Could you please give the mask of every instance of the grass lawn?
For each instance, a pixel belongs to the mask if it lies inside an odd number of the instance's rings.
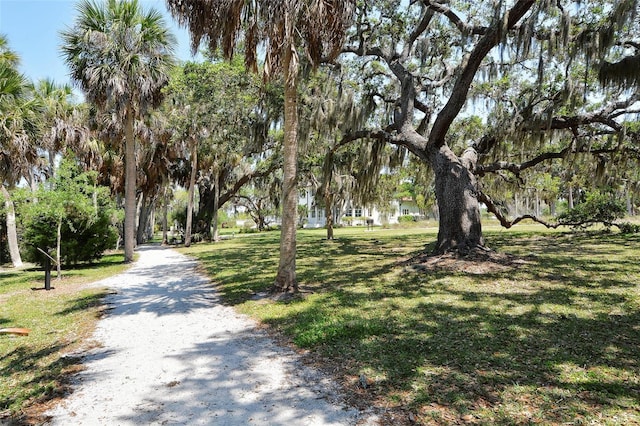
[[[52,290],[44,291],[44,272],[36,269],[0,271],[0,328],[13,327],[23,327],[32,330],[28,336],[0,335],[0,425],[7,416],[18,422],[30,421],[24,413],[32,414],[33,407],[59,395],[64,389],[67,374],[78,368],[78,357],[64,356],[84,343],[93,330],[106,289],[84,289],[84,284],[116,274],[128,267],[122,263],[122,254],[106,255],[98,264],[86,265],[63,271],[63,279],[59,282],[55,280],[55,271],[52,278]]]
[[[259,296],[273,283],[278,257],[278,232],[240,236],[214,244],[198,244],[182,251],[199,258],[228,303],[268,325],[327,366],[345,386],[355,403],[374,404],[387,410],[385,423],[514,425],[531,424],[575,424],[621,425],[640,424],[640,235],[552,232],[531,224],[507,231],[485,226],[486,244],[502,253],[511,253],[516,261],[496,268],[471,272],[433,268],[407,261],[435,241],[436,229],[372,230],[360,228],[336,229],[336,241],[324,241],[325,230],[301,230],[298,235],[298,277],[304,296],[283,302]]]

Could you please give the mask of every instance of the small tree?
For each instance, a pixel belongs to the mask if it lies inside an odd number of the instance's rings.
[[[21,211],[23,219],[25,252],[31,260],[41,265],[45,263],[46,257],[40,250],[55,255],[59,279],[61,272],[61,264],[71,264],[99,259],[106,249],[114,246],[117,239],[117,231],[115,225],[118,220],[118,214],[106,188],[96,186],[96,172],[82,172],[72,160],[63,159],[54,179],[42,185],[35,194],[27,193]]]

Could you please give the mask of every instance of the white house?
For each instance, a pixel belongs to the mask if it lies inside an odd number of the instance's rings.
[[[360,206],[349,201],[337,204],[334,209],[334,223],[337,224],[357,226],[363,226],[367,225],[367,219],[372,220],[372,224],[378,226],[386,224],[397,224],[399,216],[411,216],[418,217],[423,216],[415,201],[410,198],[403,197],[402,199],[393,200],[387,208],[381,208],[381,206]],[[322,204],[318,205],[315,201],[313,194],[310,190],[302,190],[299,204],[306,206],[307,215],[305,227],[310,228],[324,227],[326,223],[325,209]]]

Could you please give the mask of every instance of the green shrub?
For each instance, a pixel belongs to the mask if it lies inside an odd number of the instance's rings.
[[[593,224],[600,223],[604,225],[608,228],[612,226],[616,220],[625,216],[626,212],[626,208],[624,204],[621,200],[616,199],[611,195],[599,192],[595,192],[587,195],[586,200],[559,216],[559,223],[576,228],[583,228]]]
[[[99,259],[107,249],[114,248],[118,237],[116,225],[122,220],[122,211],[118,210],[110,197],[108,188],[97,186],[95,173],[81,171],[72,161],[63,160],[54,179],[44,184],[34,193],[26,191],[22,192],[19,214],[23,231],[22,238],[23,251],[26,259],[40,265],[44,264],[46,257],[40,250],[50,253],[54,257],[58,239],[58,228],[60,228],[60,261],[66,265]]]
[[[617,225],[621,233],[626,234],[633,234],[640,233],[640,224],[636,224],[628,222],[624,222],[617,224]]]
[[[398,217],[398,221],[399,223],[408,222],[413,222],[416,220],[414,216],[412,215],[402,215]]]

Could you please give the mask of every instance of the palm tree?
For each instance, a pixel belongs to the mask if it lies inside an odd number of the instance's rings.
[[[78,15],[73,27],[61,33],[63,41],[62,55],[70,69],[73,81],[83,90],[88,101],[95,104],[98,109],[116,116],[122,123],[124,130],[125,160],[125,189],[124,262],[132,262],[135,244],[136,176],[134,122],[139,119],[150,109],[159,106],[162,98],[161,88],[168,82],[169,72],[174,63],[173,50],[176,42],[159,12],[155,10],[143,11],[137,0],[108,0],[103,3],[84,0],[77,5]]]
[[[17,71],[19,60],[18,54],[9,49],[7,38],[0,35],[0,184],[0,190],[3,196],[5,205],[9,252],[14,267],[22,266],[18,243],[14,205],[9,191],[20,179],[28,174],[30,165],[35,163],[38,157],[34,146],[32,137],[36,129],[35,122],[35,104],[30,93],[30,86],[25,77]]]
[[[257,70],[258,43],[263,43],[265,54],[264,74],[267,79],[276,76],[283,77],[285,89],[283,182],[282,223],[280,243],[280,260],[277,274],[272,291],[277,292],[296,292],[298,288],[296,276],[296,235],[298,194],[297,189],[297,146],[298,141],[297,88],[300,49],[304,49],[310,62],[314,66],[325,60],[330,60],[339,54],[355,8],[356,0],[167,0],[169,10],[179,23],[188,27],[191,35],[192,49],[196,50],[202,40],[208,41],[212,53],[220,46],[228,59],[232,56],[238,44],[240,34],[244,32],[244,44],[245,62],[250,69]]]
[[[48,155],[48,172],[51,177],[54,173],[54,168],[55,155],[64,150],[67,144],[67,140],[77,133],[82,133],[80,124],[72,121],[74,106],[71,102],[72,90],[69,85],[60,85],[49,79],[45,79],[37,82],[34,88],[34,96],[42,111],[40,123],[42,127],[41,144]]]

